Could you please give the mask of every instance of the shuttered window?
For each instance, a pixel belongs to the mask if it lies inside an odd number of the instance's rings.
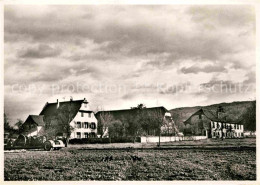
[[[81,128],[81,122],[77,122],[77,128]]]

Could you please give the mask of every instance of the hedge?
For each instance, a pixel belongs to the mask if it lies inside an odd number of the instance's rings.
[[[69,144],[89,144],[106,143],[110,143],[110,138],[83,138],[77,139],[79,138],[69,139]],[[122,138],[111,138],[111,143],[126,143],[133,142],[134,138],[135,137],[124,137]],[[135,142],[141,142],[141,138],[140,137],[136,137]]]

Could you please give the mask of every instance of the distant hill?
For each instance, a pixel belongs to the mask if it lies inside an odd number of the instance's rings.
[[[182,132],[184,128],[184,124],[183,122],[190,117],[193,113],[201,108],[205,108],[211,110],[212,112],[216,112],[218,106],[222,106],[227,116],[227,121],[241,121],[244,125],[244,130],[253,131],[257,130],[256,129],[256,101],[241,101],[243,102],[222,103],[209,105],[207,106],[203,106],[187,107],[177,108],[170,110],[171,114],[176,125],[179,129]]]

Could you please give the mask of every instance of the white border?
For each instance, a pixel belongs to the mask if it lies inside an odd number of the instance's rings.
[[[258,23],[260,14],[260,1],[256,0],[195,0],[177,0],[173,1],[167,0],[128,0],[75,0],[23,0],[8,0],[2,1],[0,0],[0,11],[1,15],[0,19],[1,20],[0,54],[2,61],[0,69],[0,74],[4,77],[4,55],[3,57],[4,49],[3,39],[4,31],[3,26],[4,20],[4,16],[3,12],[4,8],[4,5],[10,4],[15,5],[26,4],[39,5],[48,4],[52,5],[56,4],[58,5],[62,4],[73,5],[75,4],[86,5],[123,4],[152,4],[157,5],[161,4],[177,5],[181,5],[194,4],[192,5],[210,4],[214,5],[218,4],[244,4],[251,5],[255,6],[256,18],[256,58],[256,99],[258,99],[260,91],[259,76],[260,63],[259,65],[260,57],[260,48],[259,46],[260,40],[258,31],[260,27]],[[1,159],[0,178],[0,183],[11,184],[46,184],[46,182],[53,184],[51,185],[60,184],[75,184],[75,182],[79,184],[138,184],[143,185],[144,183],[151,184],[156,184],[160,183],[167,184],[199,184],[216,184],[216,185],[223,184],[246,184],[250,185],[256,184],[260,184],[259,177],[259,144],[260,140],[259,125],[256,123],[257,131],[257,181],[158,181],[132,181],[134,182],[126,181],[121,181],[117,182],[111,181],[71,181],[41,181],[31,182],[33,181],[25,182],[9,182],[3,181],[4,177],[4,168],[3,164],[4,160],[3,143],[3,117],[4,95],[4,78],[1,78],[0,87],[0,91],[1,97],[0,102],[1,106],[0,111],[0,117],[2,121],[1,127],[0,140],[0,144],[2,151],[0,155]],[[259,103],[257,100],[257,123],[260,118],[259,115]]]

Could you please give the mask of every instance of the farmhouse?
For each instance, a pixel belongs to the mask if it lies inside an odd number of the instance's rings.
[[[88,104],[89,103],[85,98],[82,100],[73,100],[61,102],[60,103],[58,99],[56,103],[46,103],[39,115],[30,115],[22,125],[23,131],[27,136],[40,135],[56,135],[54,136],[61,135],[67,137],[65,133],[66,129],[71,130],[70,139],[75,138],[83,138],[96,137],[97,133],[97,120],[94,115],[93,111],[90,108]],[[69,128],[64,128],[67,124]]]
[[[118,110],[100,111],[95,114],[96,118],[100,120],[107,115],[111,115],[114,121],[115,120],[120,120],[124,125],[126,122],[131,125],[128,125],[128,127],[134,126],[130,124],[133,123],[138,116],[150,116],[155,118],[155,116],[157,120],[160,119],[164,119],[166,124],[161,125],[161,133],[170,134],[172,134],[176,133],[177,129],[175,126],[170,113],[165,107],[162,106],[160,107],[145,108],[141,109],[135,108]],[[158,135],[157,123],[153,123],[155,124],[146,125],[146,126],[142,125],[143,129],[144,132],[141,134],[148,135]],[[108,132],[108,130],[106,130],[103,136],[107,136]]]
[[[21,126],[20,129],[23,130],[23,134],[29,137],[29,136],[42,135],[44,132],[44,124],[45,126],[43,119],[43,115],[29,115],[25,121]]]
[[[226,116],[222,107],[218,107],[218,108],[215,115],[214,112],[203,108],[201,108],[189,117],[184,123],[186,126],[186,133],[188,133],[191,135],[195,134],[196,135],[206,135],[210,138],[238,138],[243,137],[244,128],[243,124],[240,123],[240,121],[236,121],[228,120],[225,118],[228,116]]]

